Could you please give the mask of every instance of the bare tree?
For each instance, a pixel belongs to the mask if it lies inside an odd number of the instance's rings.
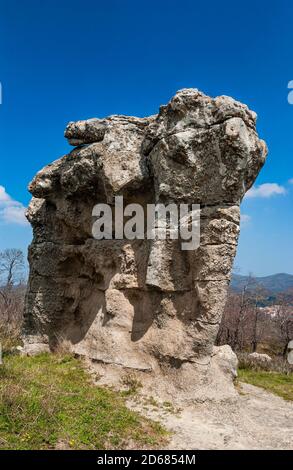
[[[249,294],[249,303],[251,307],[250,312],[251,310],[251,319],[248,318],[247,325],[251,324],[251,344],[252,352],[256,352],[258,344],[263,332],[259,331],[259,321],[261,314],[261,309],[262,305],[269,294],[266,290],[262,285],[258,284],[255,278],[251,277],[251,288]]]
[[[238,321],[237,313],[239,312],[240,298],[239,294],[229,289],[228,293],[227,300],[223,316],[219,329],[217,339],[217,344],[221,345],[226,344],[232,345],[231,347],[235,345],[235,337],[236,325]]]
[[[288,342],[293,339],[293,289],[288,289],[284,292],[274,295],[260,284],[251,274],[249,278],[244,280],[240,291],[236,292],[230,289],[222,321],[220,325],[217,340],[218,345],[228,344],[237,352],[244,352],[271,351],[271,353],[286,356]]]
[[[245,336],[247,336],[247,323],[251,323],[251,314],[252,296],[252,292],[256,285],[255,280],[251,273],[250,273],[245,283],[242,288],[239,305],[238,311],[236,313],[236,324],[234,340],[232,346],[233,350],[242,350],[244,346],[245,340]],[[256,321],[255,329],[257,324],[257,319]]]
[[[276,300],[277,303],[276,308],[276,314],[284,346],[283,351],[283,355],[285,358],[287,351],[287,346],[289,342],[293,337],[293,307],[290,298],[287,293],[279,293]]]
[[[250,274],[244,281],[240,292],[233,292],[231,289],[228,294],[228,298],[217,338],[217,344],[229,344],[234,351],[257,351],[258,345],[261,340],[262,332],[262,323],[259,321],[262,313],[261,308],[268,296],[268,294],[263,286],[259,285],[254,277]]]
[[[0,253],[0,275],[4,283],[4,287],[8,288],[13,286],[16,282],[21,280],[20,276],[23,272],[24,266],[24,256],[22,251],[18,249],[6,249]]]
[[[0,341],[4,342],[4,348],[6,343],[13,343],[15,338],[19,336],[22,320],[25,290],[24,277],[24,257],[22,251],[17,249],[8,249],[0,252]]]

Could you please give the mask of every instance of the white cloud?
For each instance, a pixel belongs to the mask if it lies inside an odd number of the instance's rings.
[[[9,224],[27,225],[28,223],[25,217],[25,211],[26,209],[23,204],[13,199],[6,191],[4,187],[0,185],[0,223]]]
[[[242,227],[246,227],[248,224],[249,226],[249,224],[251,220],[251,216],[250,216],[246,214],[242,214],[241,212],[241,219],[240,217],[241,225]]]
[[[0,185],[0,204],[5,203],[11,200],[10,196],[6,193],[6,191],[4,187]]]
[[[292,178],[288,180],[289,184],[292,184],[293,186],[293,178]]]
[[[246,193],[245,197],[248,198],[268,198],[274,195],[286,194],[286,189],[282,186],[276,183],[265,183],[258,186],[253,187]]]

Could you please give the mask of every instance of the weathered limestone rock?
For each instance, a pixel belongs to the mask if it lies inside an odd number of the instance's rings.
[[[177,391],[189,398],[197,396],[196,389],[208,390],[209,384],[216,383],[215,371],[227,371],[221,364],[230,355],[230,369],[235,368],[235,357],[225,349],[223,353],[213,348],[225,303],[231,268],[236,251],[239,231],[239,205],[246,191],[250,188],[263,164],[267,153],[265,143],[258,138],[255,128],[256,115],[243,104],[224,96],[213,99],[194,89],[185,89],[178,92],[166,106],[162,106],[158,115],[145,118],[118,116],[70,123],[65,132],[70,144],[77,146],[69,154],[47,166],[36,175],[29,188],[33,196],[27,215],[34,229],[34,239],[29,251],[30,277],[26,301],[25,322],[26,348],[30,348],[29,337],[53,350],[62,341],[70,342],[75,353],[87,356],[99,364],[102,373],[113,381],[127,370],[133,370],[154,388],[160,387],[174,395]],[[123,195],[125,204],[136,202],[145,207],[149,203],[201,204],[201,244],[196,251],[182,251],[179,240],[95,240],[92,235],[92,208],[99,202],[113,204],[116,195]]]
[[[272,358],[268,355],[255,352],[253,353],[248,354],[247,359],[248,362],[251,367],[258,367],[264,369],[269,368]]]

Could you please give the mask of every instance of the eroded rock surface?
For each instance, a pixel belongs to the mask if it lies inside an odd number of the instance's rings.
[[[209,98],[195,89],[185,89],[178,92],[167,105],[161,107],[158,115],[145,118],[119,116],[69,123],[65,135],[75,148],[69,154],[47,166],[36,175],[29,188],[33,196],[27,214],[34,231],[34,239],[29,251],[30,275],[26,304],[25,321],[26,348],[35,343],[54,349],[61,342],[69,342],[76,353],[87,356],[101,365],[101,374],[120,377],[127,370],[132,370],[156,383],[156,377],[166,384],[166,390],[181,390],[191,397],[199,384],[210,380],[213,358],[222,356],[213,349],[226,298],[226,291],[237,246],[240,216],[239,205],[246,191],[250,188],[263,164],[267,153],[265,143],[258,138],[255,128],[256,115],[244,105],[228,97]],[[113,204],[116,195],[123,195],[125,204],[136,202],[145,207],[149,203],[201,204],[201,244],[196,251],[182,251],[180,240],[95,240],[92,235],[92,208],[99,202]],[[234,368],[234,355],[230,353],[230,368]],[[221,370],[221,358],[217,367]]]

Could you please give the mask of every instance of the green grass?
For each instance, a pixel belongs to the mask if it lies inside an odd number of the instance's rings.
[[[123,399],[119,394],[105,388],[101,388],[92,384],[89,375],[84,369],[80,361],[70,356],[63,356],[44,354],[34,357],[5,356],[4,365],[0,367],[0,449],[16,449],[14,450],[67,448],[78,449],[101,449],[154,448],[159,447],[166,440],[167,432],[157,423],[146,419],[126,407]]]
[[[241,381],[260,387],[277,395],[287,400],[293,401],[293,374],[284,374],[276,372],[262,371],[256,371],[249,369],[239,369],[238,374],[238,379]]]

